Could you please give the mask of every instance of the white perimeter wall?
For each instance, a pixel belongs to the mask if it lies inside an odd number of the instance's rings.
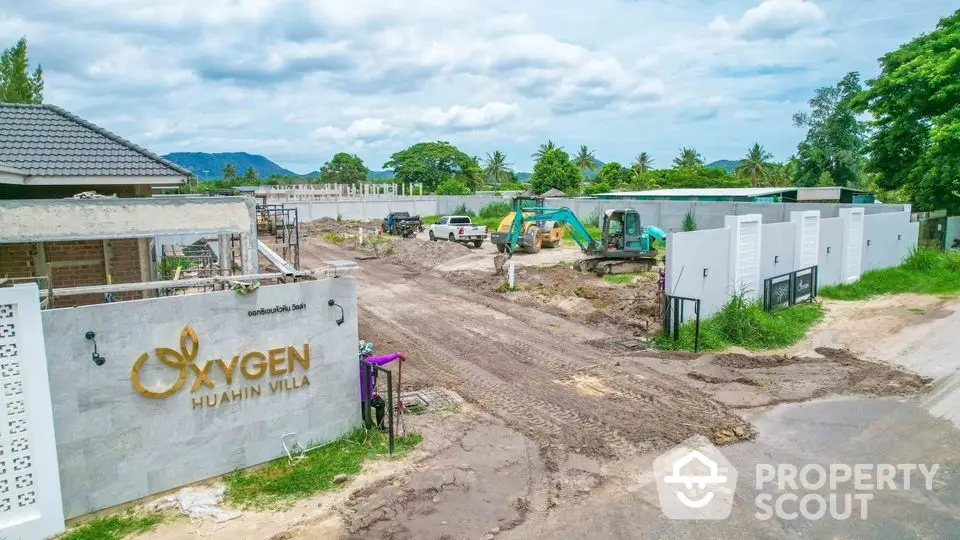
[[[919,223],[915,222],[911,223],[909,213],[869,215],[864,217],[865,222],[863,238],[862,272],[899,265],[902,260],[917,246],[919,231]]]
[[[765,223],[788,222],[792,211],[818,210],[823,218],[837,217],[840,208],[859,206],[855,205],[801,203],[750,203],[714,202],[613,200],[550,198],[545,202],[548,206],[569,208],[584,222],[594,222],[608,209],[634,208],[640,213],[643,224],[654,224],[668,232],[682,231],[684,218],[688,212],[692,213],[698,230],[723,228],[725,217],[731,215],[761,214]],[[340,200],[284,203],[288,207],[298,208],[301,221],[338,217],[354,220],[382,219],[390,212],[405,211],[423,216],[449,214],[462,205],[476,212],[492,202],[510,202],[510,195],[473,195],[461,196],[396,197],[392,199]],[[905,205],[872,204],[862,206],[867,214],[905,211]]]
[[[731,220],[731,228],[671,233],[667,239],[666,277],[668,294],[701,299],[701,316],[706,317],[715,313],[729,300],[735,266],[731,264],[734,224],[738,220]],[[910,222],[910,212],[864,215],[862,240],[858,240],[861,265],[858,273],[899,265],[916,245],[918,238],[918,224]],[[781,223],[767,223],[761,226],[760,243],[760,290],[763,280],[809,267],[797,258],[797,249],[799,221]],[[819,219],[817,245],[818,287],[842,282],[842,264],[846,238],[859,236],[844,229],[850,223],[839,217]],[[686,311],[689,318],[693,311],[689,306]]]
[[[281,436],[294,431],[302,445],[331,440],[360,425],[357,350],[358,334],[355,280],[346,278],[262,287],[248,296],[229,291],[50,310],[42,312],[65,516],[74,517],[277,458],[282,455]],[[290,365],[278,362],[276,372],[248,378],[239,365],[233,369],[231,385],[219,365],[211,364],[208,373],[214,388],[202,384],[194,392],[195,371],[187,370],[184,385],[169,397],[153,398],[139,394],[132,384],[132,368],[142,353],[149,355],[139,372],[145,388],[159,391],[171,387],[181,370],[158,362],[155,349],[163,346],[179,351],[181,331],[188,325],[196,332],[199,345],[194,363],[199,367],[218,358],[229,364],[234,356],[257,350],[267,356],[271,349],[309,345],[310,365],[306,370],[298,362],[291,373],[278,373]],[[83,336],[88,331],[95,332],[98,351],[107,360],[99,367],[90,360],[94,345]],[[303,309],[251,316],[251,310],[305,304]],[[337,327],[338,308],[327,306],[329,298],[343,306],[346,322]],[[246,371],[256,374],[255,357]],[[260,396],[250,393],[253,386],[260,386]],[[309,378],[309,385],[301,386],[303,375]],[[282,385],[272,392],[271,383]],[[221,401],[224,391],[230,401]]]

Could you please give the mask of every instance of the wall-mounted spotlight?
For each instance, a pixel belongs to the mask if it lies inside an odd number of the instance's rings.
[[[871,240],[867,240],[867,241],[866,245],[869,246],[871,245]]]
[[[704,268],[703,271],[703,277],[708,277],[709,275],[709,270],[708,268]]]
[[[779,263],[779,258],[781,258],[777,255],[775,256],[774,257],[774,263],[777,264]]]
[[[831,253],[831,247],[827,246],[829,247],[826,247],[826,252],[827,254]]]
[[[898,241],[902,240],[902,234],[898,234]]]
[[[328,306],[333,307],[337,307],[340,311],[340,315],[336,322],[338,326],[342,325],[344,323],[345,319],[343,307],[338,304],[331,298],[328,302]]]
[[[92,353],[92,360],[96,366],[100,366],[104,365],[106,358],[100,355],[99,355],[96,341],[95,340],[95,333],[92,331],[87,331],[85,335],[86,340],[92,341],[94,346],[94,350]]]

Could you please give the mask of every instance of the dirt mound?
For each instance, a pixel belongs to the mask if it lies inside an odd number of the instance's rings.
[[[591,273],[578,272],[567,264],[548,267],[517,267],[515,273],[515,289],[508,290],[502,277],[492,273],[471,271],[449,272],[443,275],[450,282],[478,291],[501,296],[513,301],[572,318],[584,323],[605,328],[616,328],[640,335],[649,335],[657,331],[659,323],[659,310],[656,291],[656,273],[640,274],[631,284],[617,284],[608,282]]]
[[[404,239],[400,238],[391,238],[390,243],[392,248],[384,259],[388,262],[418,269],[431,269],[443,263],[470,253],[470,249],[462,244],[449,242],[435,242],[425,241],[415,238]]]
[[[304,238],[313,237],[322,237],[326,234],[330,233],[346,235],[357,235],[359,227],[363,227],[365,234],[371,233],[376,234],[376,230],[382,225],[382,220],[366,220],[362,221],[346,220],[338,220],[331,218],[322,218],[318,220],[306,221],[300,223],[300,230],[301,234]]]

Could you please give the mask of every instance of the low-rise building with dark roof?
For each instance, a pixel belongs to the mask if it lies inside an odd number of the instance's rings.
[[[116,200],[89,200],[91,190],[100,195],[126,197],[151,197],[152,186],[177,186],[186,182],[193,173],[125,139],[53,105],[0,103],[0,212],[5,219],[16,221],[0,230],[0,280],[35,281],[44,289],[149,281],[157,277],[156,263],[153,259],[153,238],[145,237],[139,229],[148,223],[118,217]],[[58,215],[64,207],[84,209],[71,223],[73,230],[68,233],[57,230],[56,220],[44,218]],[[70,296],[58,302],[59,306],[80,305],[102,301],[102,295]],[[118,224],[122,225],[117,232],[98,237],[96,224]],[[149,208],[138,213],[160,221],[178,216],[160,214],[165,208],[158,208],[154,217]],[[122,299],[143,297],[151,293],[129,292],[116,295]],[[18,228],[30,231],[29,235],[9,234]],[[83,200],[50,200],[70,198],[84,192]],[[149,199],[135,201],[149,205]]]
[[[80,192],[93,191],[107,195],[115,194],[120,197],[151,196],[151,186],[176,186],[184,183],[192,176],[191,172],[117,135],[53,105],[0,103],[0,199],[32,199],[69,197]]]

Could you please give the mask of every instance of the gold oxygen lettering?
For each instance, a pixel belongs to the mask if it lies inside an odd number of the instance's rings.
[[[294,361],[298,362],[306,371],[310,366],[310,357],[309,344],[304,342],[303,349],[303,354],[301,355],[294,346],[288,346],[287,351],[288,357],[290,361],[290,372],[294,371]]]
[[[283,365],[285,360],[284,355],[285,349],[281,347],[281,348],[268,349],[270,375],[274,376],[286,373],[287,371],[286,367]]]
[[[208,361],[204,363],[202,368],[193,363],[188,364],[192,371],[196,374],[196,378],[191,388],[191,392],[196,392],[200,387],[201,383],[210,388],[214,388],[214,383],[208,376],[208,372],[213,363],[214,362]]]
[[[261,377],[265,372],[267,368],[266,360],[267,361],[266,356],[259,352],[250,352],[243,356],[241,363],[241,373],[248,379],[255,379]],[[251,365],[250,359],[256,359],[258,361],[252,365],[255,371],[250,371]]]
[[[225,376],[226,385],[232,384],[234,370],[236,366],[239,361],[239,355],[235,355],[232,359],[229,365],[224,362],[223,359],[216,359],[216,362]]]

